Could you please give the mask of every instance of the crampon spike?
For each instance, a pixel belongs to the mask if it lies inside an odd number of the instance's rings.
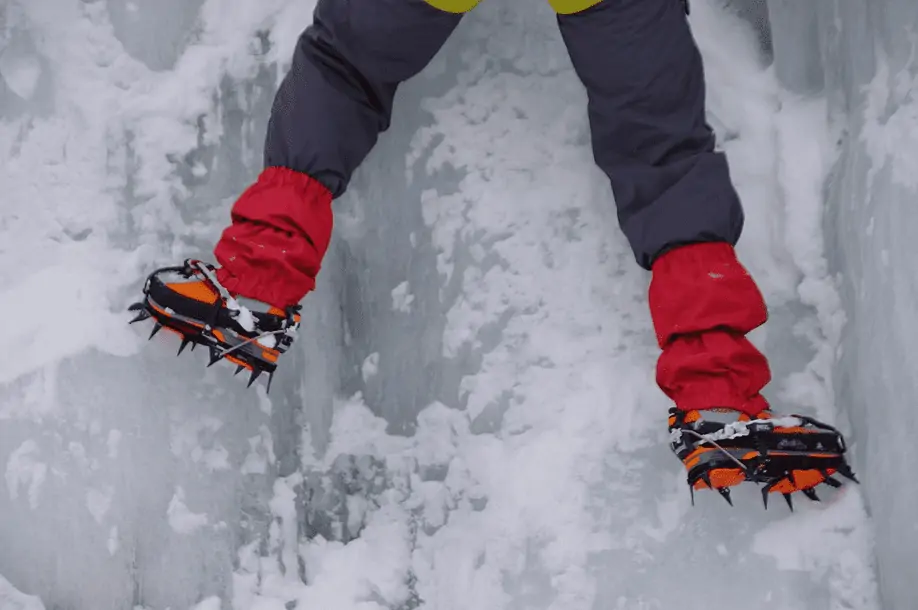
[[[820,502],[820,499],[813,488],[809,488],[801,490],[804,495],[809,499],[814,502]]]
[[[767,510],[768,506],[769,495],[771,491],[780,481],[780,479],[774,479],[766,484],[762,489],[762,492],[764,508]]]
[[[839,481],[830,476],[823,481],[823,482],[832,487],[837,489],[843,487],[843,484]]]
[[[156,322],[153,327],[148,339],[149,340],[151,340],[163,327],[163,325],[158,322]]]
[[[266,386],[266,394],[270,393],[270,390],[273,379],[274,373],[272,372],[268,374]]]
[[[193,342],[190,339],[183,337],[182,341],[177,353],[177,356],[180,356],[188,345],[189,344]]]
[[[708,472],[703,472],[700,477],[700,478],[705,484],[709,489],[713,489],[713,488],[710,477]]]
[[[730,490],[728,487],[721,487],[716,489],[722,498],[723,497],[726,502],[732,507],[733,503]]]
[[[695,504],[695,500],[694,487],[692,484],[689,484],[690,496],[691,504],[694,508]]]
[[[789,508],[793,513],[794,510],[792,496],[790,493],[785,493],[783,494],[782,494]]]
[[[238,375],[238,374],[244,370],[246,370],[247,367],[246,367],[242,365],[237,365],[237,367],[234,373],[234,376]]]
[[[841,482],[834,478],[826,471],[822,469],[821,473],[824,478],[823,482],[831,487],[836,488],[840,488],[844,485]]]
[[[795,489],[798,489],[797,481],[793,470],[788,470],[786,473],[786,477],[791,484]]]
[[[223,354],[219,349],[215,347],[211,347],[210,352],[210,360],[207,366],[210,367],[219,362],[223,358]]]
[[[853,471],[847,464],[842,464],[838,469],[838,473],[844,477],[856,483],[860,484]]]
[[[139,302],[135,302],[128,307],[128,311],[138,311],[145,310],[145,307],[143,303]]]
[[[247,387],[251,387],[261,374],[262,370],[258,368],[254,368],[247,384]]]
[[[130,319],[129,324],[133,324],[137,322],[143,321],[150,318],[151,314],[147,310],[143,309],[131,320]]]

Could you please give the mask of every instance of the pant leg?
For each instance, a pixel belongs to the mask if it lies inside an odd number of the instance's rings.
[[[304,31],[295,50],[292,66],[277,92],[269,123],[265,147],[265,166],[280,166],[308,174],[324,185],[336,198],[344,192],[354,171],[362,162],[375,144],[379,134],[389,126],[393,101],[398,85],[421,71],[438,51],[461,20],[462,13],[447,11],[469,9],[476,3],[464,0],[331,0],[319,0],[314,13],[314,23]]]
[[[353,173],[374,146],[380,133],[388,128],[397,86],[426,67],[475,0],[329,0],[319,0],[314,13],[314,21],[299,38],[290,68],[276,94],[265,140],[265,170],[231,207],[232,224],[224,230],[213,252],[221,266],[217,277],[231,292],[280,307],[296,304],[313,288],[330,241],[333,228],[332,200],[344,193]]]
[[[639,264],[648,270],[658,255],[679,244],[713,241],[737,242],[743,226],[743,211],[730,179],[728,165],[724,155],[714,151],[715,138],[705,119],[705,87],[702,61],[688,25],[683,0],[605,0],[578,13],[558,15],[559,28],[577,73],[587,89],[594,159],[611,181],[621,227],[629,241]]]
[[[754,281],[738,260],[733,248],[742,230],[743,214],[724,155],[715,151],[715,138],[705,119],[705,87],[702,61],[687,23],[685,0],[605,0],[582,11],[558,16],[560,28],[574,66],[587,90],[594,157],[611,181],[621,226],[640,265],[653,271],[648,300],[661,354],[657,363],[657,384],[683,410],[725,407],[756,414],[768,406],[760,392],[770,379],[769,363],[745,336],[768,319],[765,303]]]

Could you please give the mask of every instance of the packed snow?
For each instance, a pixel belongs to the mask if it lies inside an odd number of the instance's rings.
[[[617,227],[611,189],[590,155],[585,94],[569,63],[548,4],[490,0],[470,14],[431,65],[399,92],[393,123],[336,206],[336,234],[315,293],[306,298],[302,329],[269,394],[197,352],[174,358],[178,341],[126,323],[148,272],[191,256],[208,259],[234,199],[260,170],[262,137],[273,94],[315,3],[305,0],[10,0],[0,7],[0,334],[6,346],[0,365],[0,610],[416,609],[641,609],[733,607],[755,609],[909,609],[907,571],[918,557],[914,442],[909,343],[914,280],[908,276],[910,213],[904,204],[916,189],[915,62],[892,19],[881,29],[842,0],[806,8],[781,0],[769,4],[770,31],[755,4],[692,0],[691,22],[706,61],[709,111],[748,215],[738,253],[765,293],[772,318],[751,337],[770,357],[775,378],[766,393],[778,409],[816,416],[849,434],[862,485],[821,493],[824,501],[763,509],[755,486],[740,489],[733,510],[714,493],[698,493],[692,507],[681,466],[667,446],[666,399],[653,382],[657,349],[646,303],[647,281]],[[868,322],[875,306],[890,321]]]

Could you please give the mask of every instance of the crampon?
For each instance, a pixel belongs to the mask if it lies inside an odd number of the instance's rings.
[[[730,488],[748,481],[760,485],[765,509],[772,493],[781,493],[789,507],[793,511],[793,494],[799,492],[812,501],[820,501],[815,489],[821,483],[837,489],[843,484],[832,476],[836,474],[858,483],[857,479],[845,458],[847,448],[842,434],[834,428],[809,417],[798,415],[778,417],[765,410],[755,418],[734,410],[720,409],[686,412],[671,407],[669,419],[670,443],[672,449],[685,465],[693,504],[695,490],[714,489],[732,506]]]
[[[280,356],[291,347],[300,323],[299,306],[290,307],[286,311],[258,303],[243,303],[229,293],[217,280],[214,266],[189,258],[183,266],[162,268],[153,272],[144,283],[144,300],[130,306],[129,310],[137,313],[130,324],[150,319],[154,321],[150,340],[163,328],[176,334],[181,338],[178,356],[190,345],[192,351],[199,345],[207,347],[210,354],[209,367],[224,359],[237,366],[236,375],[244,370],[250,371],[249,388],[262,374],[266,374],[268,392]]]

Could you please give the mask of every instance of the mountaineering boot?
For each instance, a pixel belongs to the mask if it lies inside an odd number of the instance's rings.
[[[657,383],[673,402],[669,418],[671,448],[685,465],[690,490],[712,488],[732,504],[730,488],[745,481],[760,482],[766,507],[770,493],[782,493],[792,509],[792,494],[798,491],[813,500],[819,500],[814,488],[823,483],[836,487],[842,485],[831,476],[836,473],[854,480],[854,475],[844,458],[846,447],[842,435],[834,428],[805,416],[775,417],[761,391],[772,377],[767,359],[746,336],[768,320],[766,302],[750,274],[739,261],[731,243],[713,242],[677,246],[655,259],[648,299],[661,353],[657,365]]]
[[[187,260],[183,266],[159,269],[149,276],[144,287],[145,300],[130,307],[138,314],[132,322],[154,317],[153,337],[162,327],[178,333],[182,339],[179,354],[188,346],[205,345],[210,349],[210,365],[224,359],[237,365],[237,372],[251,371],[249,386],[263,373],[268,373],[268,388],[279,359],[292,345],[300,322],[300,300],[315,287],[315,279],[330,241],[333,222],[331,206],[332,194],[325,186],[308,175],[285,167],[270,166],[264,169],[255,181],[240,196],[231,209],[231,224],[224,229],[213,251],[219,267],[196,260]]]
[[[190,345],[193,350],[196,345],[206,346],[210,352],[210,366],[224,359],[237,365],[237,374],[244,370],[250,371],[249,387],[263,372],[268,374],[268,390],[280,356],[291,347],[300,321],[299,306],[291,306],[284,310],[251,300],[238,298],[230,293],[218,280],[218,270],[215,266],[190,258],[180,267],[166,267],[154,271],[145,281],[143,301],[132,305],[129,309],[138,313],[131,323],[153,318],[154,323],[150,339],[164,328],[177,334],[181,339],[179,355]]]
[[[799,415],[777,417],[766,409],[754,417],[744,412],[731,409],[715,409],[684,411],[672,407],[669,416],[670,445],[674,453],[682,460],[687,472],[687,479],[694,500],[694,489],[714,489],[731,504],[730,487],[749,481],[762,484],[763,502],[767,508],[770,493],[781,493],[793,511],[792,493],[800,492],[813,501],[819,500],[814,488],[823,483],[833,487],[841,487],[841,482],[831,476],[836,473],[856,482],[856,477],[845,460],[846,444],[840,432],[834,428],[811,418]]]

